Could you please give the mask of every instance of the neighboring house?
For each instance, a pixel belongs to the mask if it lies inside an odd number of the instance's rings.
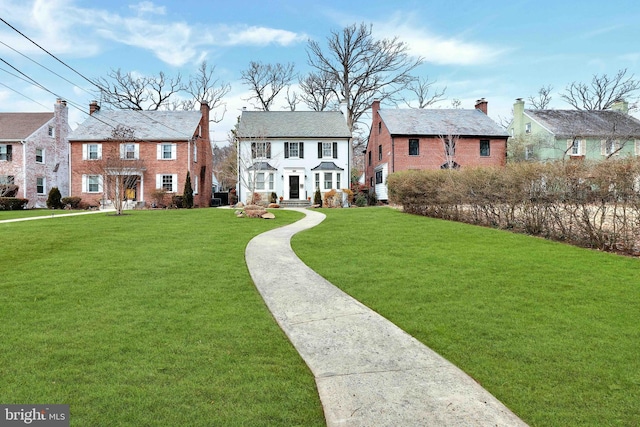
[[[315,190],[319,188],[322,193],[332,190],[348,189],[350,185],[350,143],[351,135],[342,112],[334,111],[280,111],[276,112],[258,111],[243,111],[240,120],[237,131],[238,145],[238,199],[245,203],[251,199],[252,192],[258,193],[263,201],[268,201],[272,192],[286,201],[305,201],[309,198],[313,198]]]
[[[70,194],[69,181],[69,158],[68,135],[70,131],[68,123],[68,112],[66,101],[58,99],[54,107],[54,113],[0,113],[0,184],[13,184],[19,187],[17,197],[29,199],[27,207],[46,207],[46,203],[50,189],[56,186],[60,191],[62,196],[66,198]]]
[[[365,154],[365,184],[381,200],[388,200],[387,176],[392,173],[405,170],[440,169],[447,168],[490,166],[504,166],[506,161],[506,142],[509,135],[487,115],[487,100],[478,100],[474,109],[380,109],[380,101],[374,101],[372,105],[372,124]]]
[[[125,169],[131,178],[124,193],[129,206],[153,206],[157,190],[166,191],[165,204],[170,204],[171,196],[183,194],[187,171],[189,172],[194,194],[194,206],[204,207],[210,205],[212,185],[212,154],[209,135],[209,106],[203,102],[199,111],[149,111],[127,110],[101,110],[94,100],[90,106],[90,115],[69,137],[71,157],[71,194],[82,198],[83,202],[89,205],[109,205],[107,198],[109,191],[105,191],[105,174],[121,174],[99,166],[111,156],[113,161],[125,166],[129,160],[134,167]],[[127,138],[119,137],[117,129],[130,131],[131,136]]]
[[[535,110],[525,109],[525,102],[519,97],[514,104],[514,118],[508,128],[511,137],[512,152],[526,160],[539,160],[543,161],[567,158],[576,159],[602,160],[613,156],[640,155],[640,122],[628,114],[628,105],[625,101],[614,104],[611,110]]]

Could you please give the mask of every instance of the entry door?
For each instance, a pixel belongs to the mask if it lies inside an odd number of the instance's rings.
[[[295,175],[291,175],[290,177],[289,175],[289,199],[299,199],[300,186],[299,185],[299,176]]]

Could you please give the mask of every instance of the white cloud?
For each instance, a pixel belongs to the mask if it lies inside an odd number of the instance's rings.
[[[129,8],[136,11],[140,15],[147,13],[162,15],[166,15],[166,8],[163,6],[156,6],[153,2],[149,1],[142,1],[142,2],[129,6]]]
[[[424,57],[426,62],[442,65],[474,65],[492,63],[509,50],[503,47],[496,47],[481,43],[463,40],[462,38],[435,35],[424,29],[424,25],[418,25],[410,15],[398,14],[388,21],[375,23],[372,27],[375,37],[389,38],[398,37],[400,41],[407,44],[411,53],[416,56]]]
[[[306,40],[306,36],[302,34],[298,34],[290,31],[278,29],[252,26],[250,27],[228,28],[226,37],[228,41],[224,44],[233,45],[256,45],[261,46],[271,44],[278,44],[283,46],[287,46],[301,41]]]

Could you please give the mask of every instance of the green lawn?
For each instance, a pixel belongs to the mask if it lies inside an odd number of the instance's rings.
[[[236,219],[232,210],[201,209],[195,210],[138,211],[119,217],[103,213],[0,225],[0,356],[0,403],[70,403],[71,426],[300,426],[325,425],[312,374],[278,327],[254,287],[244,263],[244,248],[252,236],[302,217],[298,212],[277,211],[275,221]]]
[[[385,208],[325,210],[328,218],[317,227],[294,236],[292,246],[306,263],[349,294],[386,317],[467,372],[532,426],[640,426],[640,260],[587,250],[507,232],[409,215]]]

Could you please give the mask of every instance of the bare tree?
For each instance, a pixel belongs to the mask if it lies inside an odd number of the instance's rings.
[[[451,108],[454,109],[460,109],[462,104],[462,102],[460,99],[456,98],[455,98],[451,100]]]
[[[372,35],[372,26],[363,23],[359,25],[354,24],[339,30],[333,30],[327,39],[327,50],[323,49],[317,41],[309,40],[307,50],[309,64],[321,74],[327,76],[334,83],[331,89],[334,93],[336,99],[346,101],[347,123],[352,132],[355,128],[357,123],[375,98],[382,100],[389,98],[406,88],[408,84],[415,79],[409,74],[423,62],[422,58],[412,59],[409,55],[407,45],[396,38],[390,39],[375,40]]]
[[[309,108],[315,111],[324,111],[338,108],[335,93],[333,89],[335,84],[330,74],[321,72],[312,72],[299,81],[299,85],[303,92],[299,96],[301,101],[305,103]]]
[[[407,90],[413,93],[418,103],[418,106],[414,108],[423,109],[442,100],[446,90],[446,87],[440,91],[436,89],[431,91],[433,85],[436,81],[430,81],[428,77],[424,78],[420,77],[418,79],[411,82],[407,86]],[[413,100],[407,100],[405,97],[403,100],[407,106],[412,107],[410,102]]]
[[[231,141],[231,143],[221,147],[217,145],[213,145],[213,170],[222,189],[225,190],[235,188],[237,181],[237,149],[236,144]]]
[[[551,101],[552,99],[551,92],[554,88],[550,85],[539,88],[537,95],[528,97],[528,101],[530,102],[534,109],[546,109]]]
[[[292,91],[290,87],[287,87],[286,92],[286,97],[285,97],[287,104],[287,108],[291,111],[295,111],[297,106],[297,105],[301,100],[300,96],[294,91]]]
[[[162,71],[156,76],[143,76],[137,77],[131,72],[124,73],[119,69],[115,71],[111,69],[106,78],[99,77],[97,81],[101,89],[102,102],[119,109],[148,110],[159,110],[163,105],[167,105],[169,99],[175,94],[184,90],[185,88],[182,83],[180,73],[174,78],[169,78]]]
[[[289,86],[296,76],[294,69],[294,64],[290,63],[286,64],[264,64],[260,62],[251,61],[248,69],[242,71],[241,75],[241,79],[245,85],[249,86],[252,94],[247,100],[256,100],[260,109],[264,111],[269,111],[277,95],[285,88]]]
[[[590,83],[574,82],[567,86],[564,93],[560,95],[562,99],[578,110],[603,110],[610,109],[612,105],[618,101],[625,100],[633,96],[640,87],[640,81],[636,80],[633,74],[627,77],[627,69],[623,69],[618,71],[616,75],[611,77],[606,74],[598,75],[594,75]]]
[[[186,86],[185,90],[192,98],[181,102],[181,107],[185,110],[193,110],[198,108],[197,103],[207,102],[211,110],[216,110],[220,107],[224,107],[221,115],[215,114],[210,117],[210,122],[218,123],[222,121],[226,112],[226,105],[223,101],[223,97],[227,95],[231,89],[230,84],[220,81],[214,74],[215,70],[215,66],[208,66],[205,60],[203,61],[195,75],[190,76],[188,85]]]
[[[448,134],[439,135],[439,138],[442,144],[443,152],[444,163],[441,165],[441,169],[456,169],[460,166],[455,161],[455,156],[456,146],[460,136],[455,134],[450,131],[446,133]]]

